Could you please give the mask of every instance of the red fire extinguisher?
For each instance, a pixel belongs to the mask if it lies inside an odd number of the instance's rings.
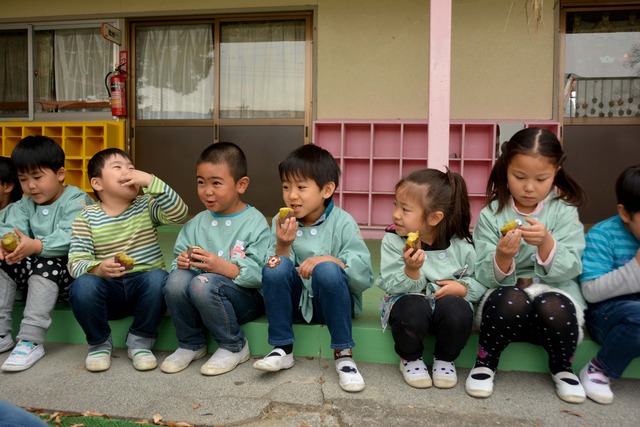
[[[108,73],[105,78],[105,83],[111,102],[112,115],[120,117],[127,115],[126,108],[125,77],[122,72],[121,67],[125,64],[121,64],[116,67],[114,71]]]

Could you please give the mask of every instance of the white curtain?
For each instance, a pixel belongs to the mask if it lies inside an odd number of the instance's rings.
[[[108,98],[104,81],[106,74],[114,69],[113,56],[113,44],[103,38],[99,28],[88,28],[82,29],[56,30],[54,38],[54,59],[56,100],[61,101],[89,101],[104,100]]]
[[[220,116],[227,118],[247,117],[252,118],[289,118],[304,117],[305,36],[305,23],[302,19],[293,21],[275,21],[253,22],[223,23],[221,27],[220,60]]]
[[[214,82],[213,63],[214,58],[212,26],[208,24],[201,25],[180,25],[139,27],[136,32],[137,112],[137,119],[213,119]]]

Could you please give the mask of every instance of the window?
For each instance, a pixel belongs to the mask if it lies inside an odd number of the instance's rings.
[[[15,30],[0,30],[0,58],[2,58],[0,69],[0,117],[24,117],[28,115],[29,84],[28,83],[29,68],[28,53],[28,32],[25,28]]]
[[[566,12],[565,58],[565,97],[564,116],[575,118],[621,118],[640,117],[640,20],[640,9],[614,9],[610,10]]]
[[[233,21],[181,23],[172,24],[140,23],[135,26],[136,88],[136,116],[138,120],[296,119],[305,119],[305,90],[307,21],[303,19]]]
[[[239,22],[221,24],[220,61],[220,118],[304,118],[305,44],[305,20],[289,21]]]
[[[4,60],[5,66],[0,73],[0,117],[30,117],[34,114],[60,113],[110,112],[109,97],[105,83],[106,74],[114,69],[116,51],[115,45],[103,38],[99,23],[50,26],[46,28],[30,27],[18,30],[0,30],[0,54]],[[29,61],[29,48],[33,51],[33,61]],[[32,99],[32,108],[28,105]],[[32,82],[28,77],[33,75]],[[32,39],[32,46],[28,45]]]

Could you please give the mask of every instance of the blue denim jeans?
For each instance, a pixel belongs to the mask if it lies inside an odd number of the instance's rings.
[[[151,349],[157,336],[157,330],[166,310],[166,306],[163,294],[163,289],[168,273],[163,270],[153,270],[149,271],[127,274],[119,278],[107,279],[91,274],[85,274],[75,279],[70,288],[69,299],[72,310],[78,322],[85,332],[87,341],[90,346],[96,346],[107,343],[106,347],[110,347],[110,340],[111,332],[108,321],[122,318],[133,315],[133,321],[128,334],[126,343],[128,347]]]
[[[331,348],[339,350],[354,347],[352,332],[353,299],[348,289],[348,277],[343,269],[333,262],[322,262],[315,266],[312,273],[312,292],[313,316],[311,323],[326,324],[331,336]],[[274,269],[266,265],[263,269],[263,291],[268,322],[268,343],[274,346],[290,345],[295,342],[292,323],[301,323],[305,321],[299,306],[302,293],[305,290],[301,279],[291,260],[287,257],[282,257],[280,262]]]
[[[255,319],[264,312],[264,304],[262,296],[258,289],[246,288],[239,286],[232,280],[224,276],[213,273],[201,273],[191,270],[178,269],[170,273],[164,290],[165,299],[175,326],[180,348],[196,350],[206,345],[206,332],[205,327],[209,330],[220,348],[233,352],[240,352],[244,346],[245,337],[240,325]]]
[[[34,414],[27,411],[17,406],[3,400],[0,400],[0,426],[9,426],[32,427],[46,427],[49,425]]]
[[[596,357],[598,362],[608,376],[612,378],[620,378],[624,370],[635,358],[640,357],[640,295],[636,294],[617,298],[595,304],[590,304],[586,314],[586,324],[593,339],[600,344],[601,348]]]

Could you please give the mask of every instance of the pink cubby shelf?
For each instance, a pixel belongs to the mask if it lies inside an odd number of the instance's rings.
[[[394,188],[400,178],[417,169],[430,167],[428,159],[428,122],[424,120],[411,120],[324,119],[313,122],[313,143],[327,149],[335,157],[342,169],[342,177],[334,198],[337,205],[342,207],[352,215],[359,224],[363,237],[377,239],[382,238],[385,229],[391,222],[391,211],[394,199]],[[476,221],[478,214],[484,205],[487,180],[498,153],[498,144],[507,136],[500,136],[501,125],[510,130],[529,127],[542,127],[550,130],[560,137],[561,129],[560,123],[550,120],[454,120],[450,124],[448,168],[463,175],[467,183],[472,213],[472,228]]]

